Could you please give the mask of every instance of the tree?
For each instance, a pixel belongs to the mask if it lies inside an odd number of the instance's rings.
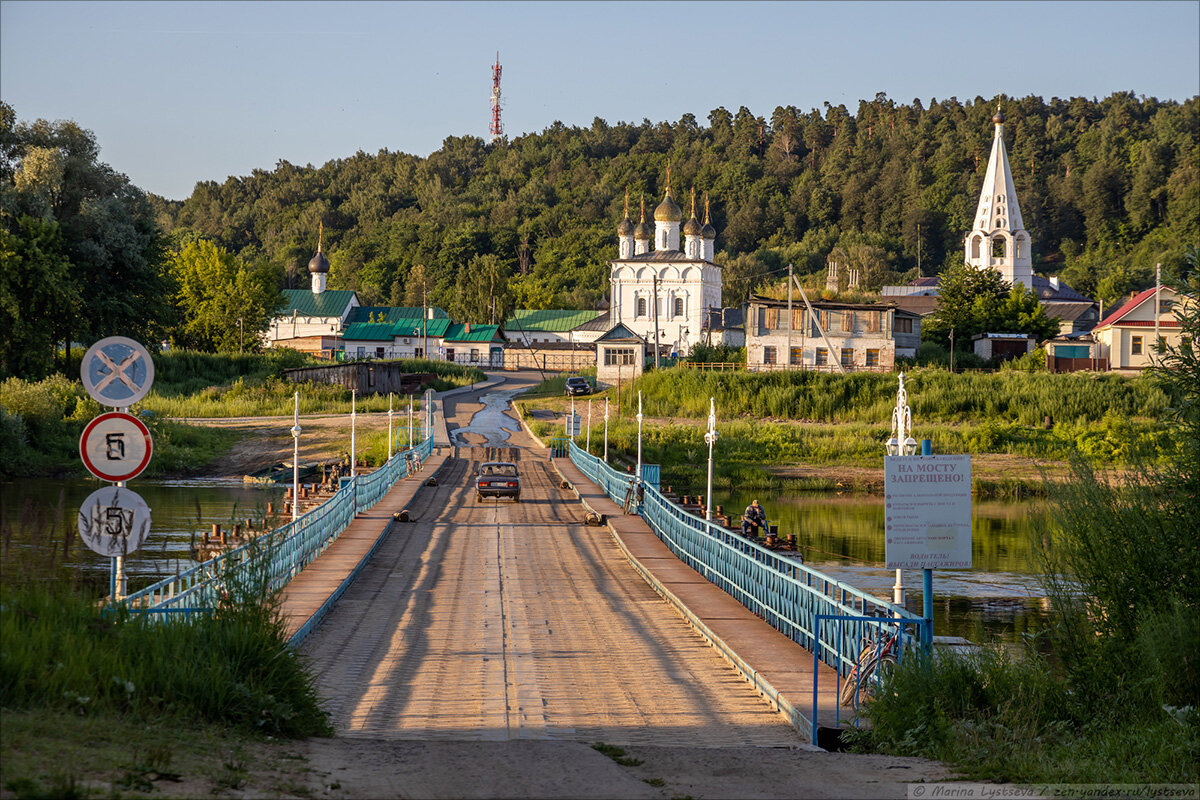
[[[151,207],[144,194],[120,174],[98,160],[99,149],[93,134],[71,121],[18,123],[13,108],[0,102],[0,225],[19,238],[35,233],[27,224],[22,234],[22,216],[56,223],[61,237],[61,252],[68,264],[67,286],[59,298],[58,313],[53,316],[52,335],[57,343],[90,342],[108,335],[123,335],[146,341],[160,338],[171,321],[170,295],[164,268],[163,241]],[[62,370],[70,373],[70,347],[63,347]],[[44,231],[34,237],[46,243]]]
[[[176,337],[178,343],[197,349],[211,351],[258,350],[271,319],[282,303],[282,295],[276,287],[276,276],[269,264],[251,268],[243,260],[208,240],[197,238],[183,245],[169,257],[171,275],[178,287],[175,297],[183,323]]]
[[[1011,286],[993,269],[978,269],[964,264],[950,267],[942,275],[939,284],[939,308],[922,324],[922,338],[948,346],[950,331],[954,331],[955,341],[959,347],[978,333],[1023,333],[1036,335],[1040,340],[1052,336],[1058,329],[1057,323],[1048,317],[1033,291],[1020,285]]]
[[[5,343],[0,352],[0,377],[15,376],[26,379],[41,379],[53,369],[56,327],[77,303],[76,290],[70,280],[70,264],[62,251],[63,243],[57,222],[22,215],[13,232],[0,228],[0,339]]]

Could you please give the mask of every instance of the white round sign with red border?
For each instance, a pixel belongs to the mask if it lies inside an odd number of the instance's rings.
[[[80,440],[80,455],[87,469],[99,479],[114,482],[127,481],[139,475],[146,467],[151,459],[153,447],[150,431],[142,421],[129,414],[121,412],[108,412],[95,417],[85,428]]]

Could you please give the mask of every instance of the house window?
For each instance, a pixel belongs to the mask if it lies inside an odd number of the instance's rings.
[[[803,364],[803,349],[799,347],[792,347],[790,353],[790,364]]]
[[[1169,299],[1159,301],[1159,314],[1170,314],[1173,308],[1174,300]]]
[[[828,365],[828,352],[826,348],[822,348],[818,347],[815,352],[815,364],[819,366]]]
[[[854,312],[850,311],[844,311],[841,315],[841,330],[844,332],[852,332],[854,328]]]
[[[647,314],[647,304],[645,298],[639,297],[636,304],[636,316],[641,317],[645,317]]]
[[[423,348],[417,347],[414,350],[414,358],[424,358],[424,353]]]
[[[673,316],[680,317],[684,315],[684,306],[683,299],[677,296],[673,301]]]
[[[1143,352],[1143,336],[1133,336],[1131,340],[1131,354],[1136,355],[1141,355]]]
[[[629,365],[634,364],[634,348],[614,347],[608,347],[604,349],[604,365],[608,366]]]
[[[867,349],[866,352],[865,366],[870,367],[879,367],[879,361],[880,351],[877,349]]]
[[[778,316],[778,309],[774,308],[765,309],[765,327],[768,329],[776,329],[779,327]]]
[[[470,359],[471,363],[478,363],[479,359],[479,350],[473,347],[470,352]]]
[[[907,317],[897,317],[894,321],[894,332],[899,333],[912,333],[912,319]]]
[[[365,358],[366,352],[365,346],[357,346],[357,358]]]
[[[840,361],[843,366],[853,366],[853,348],[841,348]]]
[[[455,358],[455,352],[453,348],[446,348],[445,353],[446,361],[450,362],[454,362]]]
[[[773,346],[764,346],[763,351],[763,364],[776,364],[777,354],[777,348]]]
[[[1167,346],[1165,337],[1159,336],[1157,340],[1158,344],[1157,348],[1157,352],[1161,353],[1166,351]]]
[[[385,352],[385,347],[376,347],[375,352],[375,357],[378,359],[383,359]]]

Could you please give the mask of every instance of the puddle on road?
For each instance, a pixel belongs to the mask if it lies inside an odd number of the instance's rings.
[[[479,446],[499,446],[508,444],[510,435],[520,429],[519,423],[507,416],[505,412],[511,404],[512,399],[525,388],[511,389],[486,393],[481,398],[484,407],[473,416],[469,425],[454,430],[449,434],[453,444],[460,447]],[[470,433],[484,437],[484,442],[470,442],[462,435]]]

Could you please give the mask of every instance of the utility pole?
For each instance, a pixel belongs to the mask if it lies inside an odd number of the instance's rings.
[[[659,336],[658,317],[658,306],[657,275],[652,277],[653,294],[652,298],[653,306],[654,328],[654,341],[653,339],[655,368],[659,369],[659,353],[658,340]]]
[[[917,245],[918,277],[922,277],[923,275],[921,267],[921,244],[920,225],[919,221],[916,225],[917,235]]]
[[[422,356],[427,360],[431,360],[427,348],[427,319],[428,315],[427,306],[427,291],[423,282],[422,289]]]
[[[1154,300],[1154,341],[1151,353],[1158,353],[1160,338],[1159,329],[1160,307],[1161,269],[1161,263],[1156,263],[1156,282]],[[1154,364],[1154,359],[1152,355],[1150,363]]]
[[[788,268],[788,294],[787,325],[787,346],[786,363],[790,371],[792,360],[791,356],[792,350],[792,318],[793,320],[792,302],[793,264],[789,263]]]

